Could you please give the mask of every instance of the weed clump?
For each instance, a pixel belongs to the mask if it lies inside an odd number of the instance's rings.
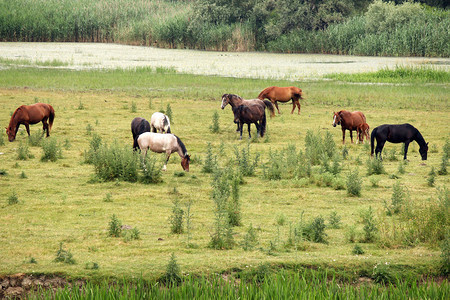
[[[184,231],[183,224],[183,220],[184,212],[182,208],[181,210],[179,198],[175,198],[172,202],[173,202],[172,214],[170,218],[171,229],[171,233],[178,234],[182,234]]]
[[[176,260],[176,257],[174,253],[172,253],[169,261],[166,267],[166,271],[164,275],[159,279],[159,281],[167,286],[175,286],[181,283],[182,279],[181,280],[181,275],[180,268]]]
[[[219,133],[220,129],[219,124],[219,115],[217,111],[215,111],[212,117],[212,124],[209,128],[212,133]]]
[[[367,161],[366,166],[367,164],[367,175],[369,176],[375,174],[385,174],[386,172],[384,168],[383,163],[381,159],[376,158],[370,159],[370,157]]]
[[[51,138],[46,138],[42,143],[42,147],[43,153],[41,159],[41,161],[49,161],[54,162],[58,160],[60,158],[62,158],[62,150],[55,139]]]
[[[19,203],[19,200],[16,192],[14,191],[13,191],[8,198],[8,205],[14,205]]]
[[[109,223],[108,232],[108,236],[113,237],[120,237],[120,236],[122,232],[122,224],[115,214],[113,214]]]
[[[358,170],[349,173],[348,177],[347,178],[347,194],[351,196],[358,196],[358,198],[361,194],[362,184],[362,180],[359,175]]]
[[[63,244],[61,241],[60,246],[56,254],[56,258],[53,260],[56,262],[62,262],[66,264],[75,264],[76,262],[71,253],[72,252],[63,249]]]
[[[250,224],[245,235],[241,244],[242,247],[244,251],[250,251],[254,249],[258,243],[258,239],[256,231],[254,227]]]

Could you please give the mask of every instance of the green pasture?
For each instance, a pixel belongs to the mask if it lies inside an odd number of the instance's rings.
[[[436,238],[425,238],[422,224],[428,224],[440,232],[448,231],[448,175],[436,175],[432,187],[428,181],[430,170],[440,170],[445,146],[449,139],[449,82],[380,84],[327,80],[299,82],[196,76],[160,69],[74,71],[61,69],[11,67],[0,71],[0,122],[3,127],[8,125],[12,113],[19,105],[45,101],[54,107],[56,115],[50,139],[56,139],[63,156],[54,162],[41,162],[42,147],[28,145],[31,158],[18,160],[18,149],[27,145],[26,131],[21,130],[14,142],[9,143],[3,129],[0,140],[0,274],[27,273],[61,273],[72,278],[157,278],[164,273],[171,254],[175,254],[182,274],[210,274],[234,269],[249,270],[264,264],[275,266],[303,266],[341,270],[349,276],[371,276],[379,265],[394,273],[439,276],[442,265],[442,233]],[[183,174],[178,155],[173,154],[159,184],[120,181],[102,182],[95,177],[94,166],[84,163],[85,155],[95,134],[101,136],[103,142],[132,148],[130,122],[137,116],[149,119],[153,112],[167,109],[169,104],[172,111],[172,131],[183,141],[192,157],[189,173]],[[214,203],[211,197],[213,176],[202,171],[209,142],[220,168],[235,165],[235,146],[240,152],[249,145],[251,157],[260,156],[254,176],[245,177],[239,192],[242,226],[232,227],[235,246],[229,250],[215,250],[208,247],[214,228]],[[351,144],[348,132],[343,146],[341,129],[332,127],[332,113],[342,109],[363,111],[371,128],[387,123],[410,123],[420,130],[429,145],[428,161],[421,161],[416,142],[410,145],[405,173],[399,173],[401,145],[387,144],[384,151],[384,174],[367,176],[370,144]],[[321,182],[320,166],[313,166],[313,178],[296,178],[290,174],[282,174],[280,181],[263,178],[264,167],[269,168],[269,154],[294,147],[296,152],[305,151],[305,138],[308,131],[325,138],[327,131],[333,138],[326,143],[335,143],[342,169],[338,177],[345,183],[350,173],[357,170],[362,181],[361,197],[349,196],[345,188],[336,189]],[[267,137],[248,141],[245,128],[242,142],[238,138],[230,107],[220,110],[222,93],[231,93],[254,99],[262,89],[271,85],[302,87],[305,94],[300,115],[290,113],[293,104],[280,104],[281,115],[268,119]],[[302,219],[307,223],[318,217],[325,219],[327,244],[302,241],[300,247],[287,246],[290,230]],[[396,181],[405,189],[405,201],[415,217],[407,220],[400,215],[387,216],[384,202],[390,202]],[[185,212],[187,203],[191,202],[190,233],[171,234],[170,221],[175,199],[180,200],[180,206]],[[141,239],[135,240],[108,236],[108,227],[113,214],[125,225],[139,230]],[[370,207],[373,211],[377,237],[371,242],[360,242],[364,227],[361,217]],[[240,245],[250,225],[254,227],[259,241],[253,250],[245,252]],[[54,262],[61,243],[64,250],[71,252],[75,263]],[[432,212],[443,207],[447,219],[442,224],[433,223]],[[338,229],[329,228],[329,217],[334,211],[342,219]],[[363,250],[363,255],[352,254],[356,244],[349,241],[348,234],[356,231],[356,242]],[[210,129],[214,112],[219,114],[219,133],[212,133]],[[43,129],[41,125],[31,125],[32,136]],[[150,153],[160,161],[164,155]],[[348,151],[348,159],[343,159],[342,151]]]

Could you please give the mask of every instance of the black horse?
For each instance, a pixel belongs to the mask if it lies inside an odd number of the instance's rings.
[[[133,137],[133,146],[134,150],[140,149],[137,140],[140,134],[141,134],[145,132],[150,132],[150,124],[146,119],[138,117],[137,117],[132,120],[131,125],[131,129]]]
[[[248,124],[248,128],[249,138],[251,138],[250,127],[252,123],[256,126],[257,130],[257,134],[263,137],[266,129],[266,118],[265,109],[257,106],[252,106],[240,105],[236,107],[232,107],[233,112],[234,116],[234,123],[238,123],[239,127],[240,135],[240,139],[242,139],[243,128],[243,124]]]
[[[374,128],[371,134],[371,154],[373,157],[374,151],[374,138],[378,142],[376,147],[375,152],[376,157],[380,156],[381,160],[381,152],[383,148],[386,141],[393,143],[404,143],[404,159],[407,160],[407,155],[408,147],[410,142],[415,141],[419,144],[420,147],[419,152],[423,160],[427,160],[428,143],[426,143],[423,137],[419,131],[413,125],[407,124],[395,125],[391,125],[385,124]]]

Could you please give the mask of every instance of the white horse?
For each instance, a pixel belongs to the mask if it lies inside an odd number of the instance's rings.
[[[167,115],[164,114],[160,112],[155,112],[151,117],[151,123],[150,121],[151,131],[153,132],[170,133],[171,133],[170,125],[170,121]]]
[[[145,157],[149,148],[152,152],[161,153],[166,152],[166,160],[163,168],[164,172],[166,169],[166,165],[170,157],[173,152],[177,152],[181,158],[181,165],[184,171],[189,172],[189,167],[190,157],[185,146],[181,140],[176,136],[172,134],[166,134],[150,132],[147,132],[140,134],[137,140],[139,146],[141,150],[144,157]]]

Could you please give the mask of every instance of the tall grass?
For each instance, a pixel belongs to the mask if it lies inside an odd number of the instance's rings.
[[[159,0],[153,1],[131,0],[94,1],[84,0],[18,0],[0,2],[0,41],[53,42],[114,42],[138,45],[154,45],[171,48],[187,48],[230,51],[248,51],[261,50],[277,52],[324,53],[363,55],[416,56],[450,56],[450,49],[448,45],[450,20],[448,11],[425,9],[416,4],[406,3],[399,5],[377,1],[371,5],[365,14],[355,16],[341,23],[334,24],[323,30],[306,30],[299,26],[292,28],[283,34],[270,35],[254,24],[253,18],[247,18],[235,23],[225,23],[215,20],[212,24],[194,15],[195,2]],[[226,5],[215,2],[215,6]],[[384,14],[377,14],[381,10]],[[280,24],[273,24],[274,28]]]
[[[406,297],[413,299],[448,299],[450,293],[448,280],[441,283],[431,282],[421,283],[415,279],[409,278],[402,280],[398,278],[391,278],[394,282],[390,282],[371,284],[353,285],[341,282],[331,273],[309,270],[297,271],[281,271],[273,274],[266,270],[259,276],[245,276],[236,281],[230,276],[223,277],[218,274],[210,277],[189,275],[182,278],[182,282],[178,285],[172,282],[166,286],[162,283],[152,283],[141,279],[134,281],[123,281],[113,284],[106,282],[98,284],[88,282],[81,288],[75,285],[54,291],[50,290],[41,290],[34,294],[29,296],[30,299],[44,299],[48,298],[59,299],[192,299],[303,299],[399,299]]]

